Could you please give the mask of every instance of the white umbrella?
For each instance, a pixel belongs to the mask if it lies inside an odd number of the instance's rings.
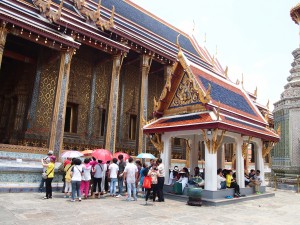
[[[155,159],[155,156],[150,153],[141,153],[135,158],[149,159]]]
[[[73,150],[69,150],[71,151],[67,151],[63,153],[61,157],[64,158],[75,158],[82,157],[83,155],[81,152]]]

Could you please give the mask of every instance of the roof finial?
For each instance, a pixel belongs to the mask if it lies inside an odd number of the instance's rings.
[[[226,79],[228,79],[228,67],[227,65],[224,72]]]
[[[258,89],[256,85],[256,88],[254,92],[254,96],[257,97],[257,93]]]
[[[180,51],[181,50],[181,46],[179,44],[179,40],[180,34],[178,34],[176,43],[179,50]]]
[[[217,45],[216,44],[216,50],[215,54],[217,57],[218,51]]]
[[[266,106],[268,110],[269,109],[269,105],[270,101],[269,98]]]
[[[241,83],[243,90],[244,88],[244,77],[242,72],[242,78]]]
[[[57,16],[59,19],[61,16],[61,14],[64,0],[61,0],[61,2],[58,9]]]
[[[206,45],[206,32],[204,35],[204,42]]]
[[[195,29],[195,21],[193,19],[193,28],[192,30],[194,33]]]

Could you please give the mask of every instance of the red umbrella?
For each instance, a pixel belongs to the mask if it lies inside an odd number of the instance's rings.
[[[102,162],[107,163],[105,162],[110,161],[112,160],[112,156],[111,152],[105,149],[97,149],[93,151],[92,156],[96,158],[98,160],[102,160]]]
[[[116,152],[115,154],[114,152],[113,158],[117,158],[117,160],[119,155],[123,155],[123,159],[125,162],[128,158],[129,160],[130,155],[126,153],[122,152]]]

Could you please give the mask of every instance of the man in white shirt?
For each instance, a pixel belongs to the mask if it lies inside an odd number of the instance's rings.
[[[164,196],[163,191],[165,175],[164,164],[163,165],[162,160],[160,157],[156,162],[158,166],[157,169],[158,167],[158,180],[157,189],[158,201],[160,202],[164,202]]]
[[[217,180],[218,190],[225,189],[226,189],[226,178],[224,178],[222,173],[222,169],[221,168],[217,170]]]
[[[118,181],[118,176],[119,166],[117,164],[117,159],[115,158],[113,158],[113,163],[109,165],[109,169],[108,167],[109,173],[108,171],[108,176],[110,179],[110,195],[113,197],[117,196],[116,195],[116,185]]]
[[[131,193],[133,190],[133,196],[135,201],[137,200],[136,191],[136,180],[138,176],[138,169],[136,165],[134,164],[133,163],[133,159],[131,156],[128,160],[128,163],[125,168],[124,173],[124,179],[126,180],[127,184],[128,197],[127,200],[130,201],[131,201]]]

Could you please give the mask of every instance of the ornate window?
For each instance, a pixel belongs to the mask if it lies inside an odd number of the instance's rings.
[[[136,135],[137,119],[137,115],[131,114],[130,113],[129,126],[129,138],[130,140],[134,140],[136,139]]]
[[[181,139],[179,138],[174,138],[174,145],[180,146],[181,144]]]
[[[66,111],[65,116],[65,123],[64,132],[75,133],[77,133],[77,129],[78,115],[78,104],[71,103],[67,103]]]

